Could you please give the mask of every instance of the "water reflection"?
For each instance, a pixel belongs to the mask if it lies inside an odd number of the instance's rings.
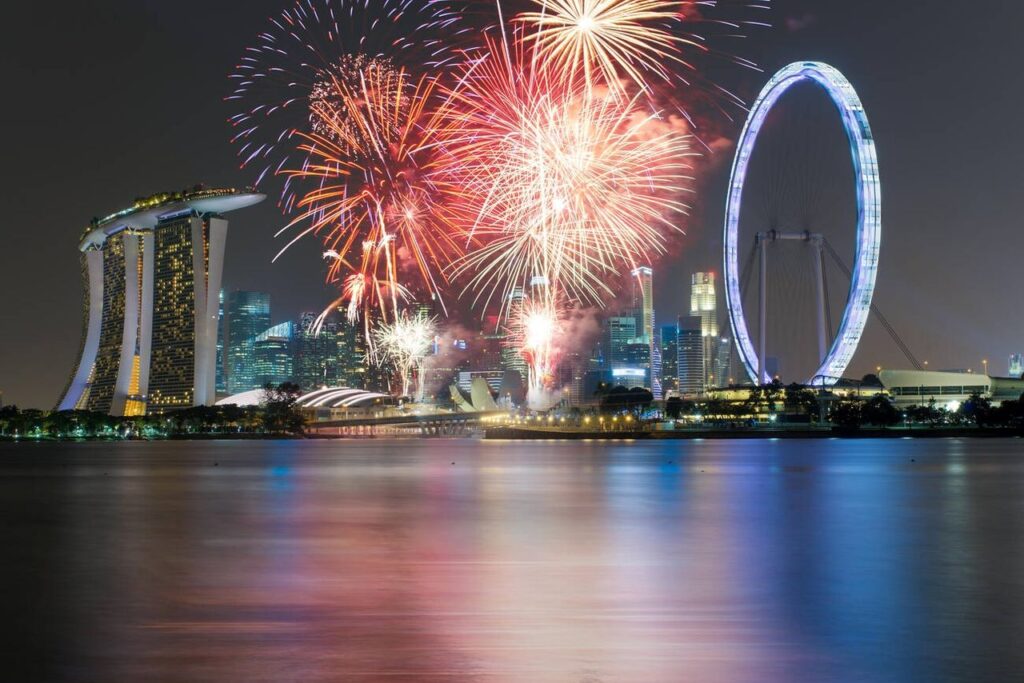
[[[0,527],[5,555],[0,564],[0,596],[8,616],[0,650],[6,680],[89,681],[631,681],[655,682],[1005,681],[1024,677],[1024,657],[1018,648],[1024,610],[1024,552],[1021,548],[1024,462],[1019,441],[864,441],[520,444],[459,441],[254,442],[179,444],[0,445]]]

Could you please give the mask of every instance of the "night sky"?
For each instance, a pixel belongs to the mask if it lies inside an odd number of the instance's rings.
[[[249,0],[229,3],[192,0],[100,0],[93,2],[15,3],[5,9],[0,47],[0,73],[4,79],[2,181],[3,247],[0,251],[0,389],[5,403],[51,408],[77,360],[82,299],[76,239],[89,219],[128,206],[134,197],[194,185],[243,186],[252,179],[238,170],[226,117],[227,76],[248,43],[289,0]],[[794,60],[826,60],[848,75],[865,103],[878,144],[884,192],[884,236],[877,302],[918,357],[929,361],[930,368],[981,368],[981,358],[989,358],[993,374],[1005,373],[1008,354],[1024,351],[1024,320],[1020,306],[1024,229],[1024,136],[1018,127],[1024,100],[1021,84],[1023,4],[998,0],[977,0],[972,3],[815,0],[778,0],[769,16],[776,28],[750,41],[748,53],[767,73],[737,76],[733,84],[746,99],[754,97],[769,73]],[[284,223],[272,201],[259,208],[231,215],[225,288],[271,291],[275,322],[329,302],[315,242],[299,245],[274,266],[269,262],[281,245],[272,235]],[[690,271],[720,268],[720,224],[730,149],[704,176],[688,233],[671,259],[656,267],[657,312],[663,322],[684,308]],[[849,374],[860,375],[878,366],[907,366],[896,346],[873,321]]]

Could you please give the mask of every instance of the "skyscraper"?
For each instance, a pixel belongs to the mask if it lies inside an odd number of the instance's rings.
[[[262,292],[242,291],[233,291],[228,295],[226,310],[226,378],[228,393],[235,394],[262,387],[257,377],[255,350],[254,346],[256,337],[268,329],[271,321],[270,308],[270,295]]]
[[[295,335],[295,324],[289,321],[274,326],[264,331],[252,340],[255,375],[255,388],[285,383],[294,381],[293,351],[293,342]]]
[[[503,370],[518,373],[524,383],[528,377],[527,364],[521,353],[523,338],[522,322],[521,320],[525,303],[525,295],[524,288],[520,286],[515,286],[510,294],[506,309],[506,324],[504,332],[504,340],[501,353]]]
[[[690,315],[701,319],[701,332],[704,340],[703,347],[705,374],[704,383],[706,388],[723,383],[720,371],[722,363],[720,361],[722,339],[719,334],[716,287],[715,274],[710,272],[700,272],[692,274],[691,285],[691,298]]]
[[[692,275],[691,300],[690,312],[691,316],[700,317],[702,336],[707,337],[718,337],[717,299],[714,273],[699,272]]]
[[[731,339],[727,337],[719,337],[711,339],[714,345],[712,353],[712,373],[709,384],[710,387],[723,387],[728,386],[731,382],[730,372],[731,368],[732,346]]]
[[[90,223],[79,246],[85,290],[84,326],[78,364],[61,397],[59,409],[84,409],[116,415],[138,415],[213,403],[216,397],[216,350],[221,280],[228,225],[222,214],[261,202],[265,196],[246,191],[196,189],[160,194],[135,201],[134,206]]]
[[[1010,356],[1009,363],[1009,376],[1015,378],[1022,378],[1024,375],[1024,354],[1014,354]]]
[[[217,334],[215,384],[215,390],[218,397],[223,397],[227,395],[227,388],[225,368],[225,325],[224,306],[225,300],[223,288],[218,293],[218,317]]]
[[[653,341],[655,320],[654,315],[653,284],[653,270],[648,267],[640,267],[631,272],[633,284],[632,307],[638,318],[636,336],[648,342]]]
[[[703,334],[702,321],[699,316],[685,316],[679,318],[677,342],[677,360],[679,393],[685,396],[695,396],[703,393],[706,386],[705,351],[705,338]]]
[[[678,325],[667,325],[661,327],[660,342],[662,365],[661,375],[663,392],[666,396],[670,393],[678,393],[679,389],[678,368]]]
[[[610,372],[611,380],[614,384],[629,388],[650,386],[651,350],[651,343],[638,334],[638,329],[641,318],[635,315],[621,315],[608,318],[605,324],[605,341],[604,345],[606,366]]]

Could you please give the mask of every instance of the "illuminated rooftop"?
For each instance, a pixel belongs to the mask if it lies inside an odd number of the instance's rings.
[[[136,199],[132,206],[92,222],[84,231],[79,250],[101,249],[108,237],[125,230],[152,230],[161,220],[186,212],[193,211],[201,215],[214,214],[218,215],[255,205],[263,201],[266,197],[249,188],[241,190],[233,189],[214,189],[198,186],[179,192],[166,192]]]

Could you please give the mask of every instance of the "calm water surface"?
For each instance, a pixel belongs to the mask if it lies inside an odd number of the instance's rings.
[[[0,681],[25,681],[388,681],[764,683],[1024,681],[1024,441],[949,440],[608,443],[484,443],[467,440],[75,444],[0,444]]]

